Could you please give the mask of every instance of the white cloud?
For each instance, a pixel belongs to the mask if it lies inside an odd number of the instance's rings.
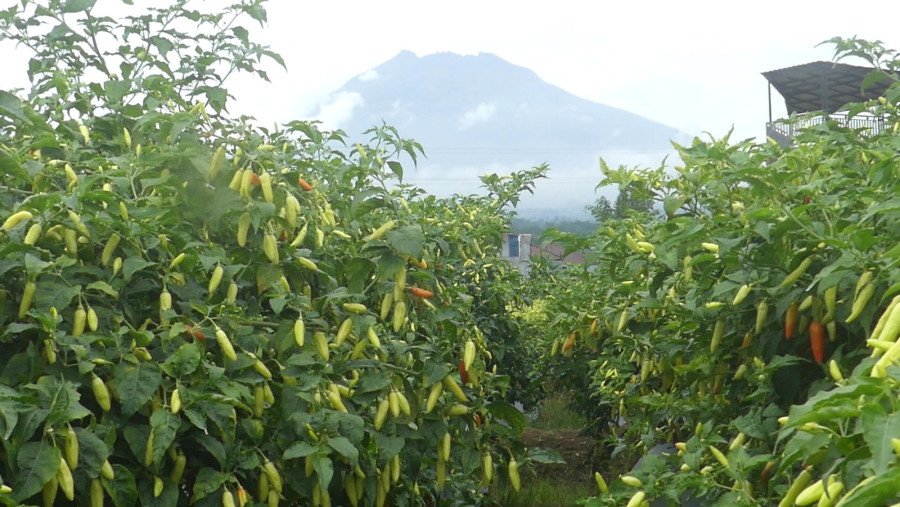
[[[363,96],[356,92],[342,92],[335,95],[330,103],[324,104],[320,108],[316,118],[321,121],[326,128],[341,128],[352,116],[355,108],[364,104]]]
[[[459,119],[459,129],[462,130],[469,128],[478,123],[484,122],[490,119],[496,113],[496,106],[492,103],[489,104],[481,103],[473,110],[465,112]]]
[[[373,69],[371,69],[359,75],[358,78],[361,81],[373,81],[379,78],[378,72]]]

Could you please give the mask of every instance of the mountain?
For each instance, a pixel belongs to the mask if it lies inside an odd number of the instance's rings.
[[[353,78],[332,95],[333,103],[322,106],[318,117],[360,140],[362,131],[384,122],[397,128],[403,137],[413,138],[424,146],[427,159],[422,161],[416,171],[408,171],[412,181],[438,194],[455,192],[472,193],[478,174],[516,170],[547,162],[551,166],[550,180],[539,182],[537,196],[529,207],[543,214],[551,210],[562,216],[583,213],[584,205],[596,199],[593,189],[599,179],[598,158],[603,157],[610,165],[627,164],[657,165],[671,150],[670,139],[682,137],[677,130],[629,112],[578,97],[544,81],[532,70],[512,64],[493,54],[485,53],[464,56],[445,52],[420,57],[409,51],[402,51],[392,59]]]

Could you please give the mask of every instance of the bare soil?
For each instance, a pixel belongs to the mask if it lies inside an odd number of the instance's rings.
[[[569,430],[565,429],[545,430],[527,428],[521,438],[527,447],[534,447],[557,451],[563,458],[566,464],[542,464],[536,466],[536,473],[540,477],[564,483],[571,483],[594,484],[593,476],[601,457],[597,442],[591,438],[581,436],[579,430]]]

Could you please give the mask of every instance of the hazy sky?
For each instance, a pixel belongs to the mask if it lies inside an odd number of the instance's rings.
[[[272,72],[274,85],[263,94],[240,94],[241,102],[261,118],[283,118],[284,113],[314,115],[316,103],[327,101],[327,94],[350,79],[408,49],[421,56],[444,50],[468,55],[486,51],[533,70],[545,80],[583,98],[625,109],[693,134],[708,131],[719,137],[734,125],[736,139],[763,135],[768,115],[767,84],[761,72],[833,57],[833,45],[814,46],[834,36],[882,40],[888,47],[900,49],[900,33],[895,26],[900,5],[892,1],[873,1],[856,13],[846,2],[773,0],[746,2],[699,1],[604,1],[560,0],[553,2],[458,0],[451,2],[334,0],[315,2],[272,0],[268,6],[270,26],[261,36],[285,57],[290,73]],[[773,91],[776,115],[784,113],[783,100]]]
[[[469,54],[488,52],[536,72],[543,79],[581,97],[634,112],[692,134],[708,131],[719,137],[734,125],[736,139],[763,135],[768,114],[767,85],[761,72],[818,60],[832,60],[833,45],[814,46],[834,36],[882,40],[890,48],[900,48],[900,33],[895,26],[900,4],[890,0],[872,0],[856,12],[847,2],[783,0],[757,0],[749,2],[645,0],[641,1],[559,0],[552,2],[493,0],[434,2],[415,0],[322,0],[318,1],[268,0],[269,25],[263,30],[250,20],[244,24],[259,41],[270,45],[286,59],[288,73],[271,63],[268,68],[273,84],[254,79],[236,79],[232,84],[237,100],[231,110],[250,113],[266,122],[316,117],[318,105],[329,102],[329,94],[348,80],[388,60],[405,48],[421,56],[442,51]],[[0,86],[24,85],[25,53],[0,46],[7,75],[0,75]],[[776,116],[784,112],[783,100],[775,93]],[[98,6],[121,6],[120,0],[98,0]],[[151,5],[152,0],[136,0],[136,5]],[[0,0],[0,9],[12,1]],[[204,1],[193,2],[202,9]]]
[[[696,136],[705,131],[722,138],[733,125],[733,140],[764,136],[768,112],[767,84],[760,72],[821,60],[832,61],[834,46],[816,44],[836,36],[882,40],[888,48],[900,49],[900,31],[896,28],[900,5],[894,0],[870,0],[857,9],[853,3],[829,1],[763,0],[734,2],[712,1],[643,1],[559,0],[552,2],[493,0],[438,2],[406,0],[321,0],[317,1],[271,0],[266,4],[270,24],[263,30],[249,18],[244,24],[257,41],[270,45],[287,61],[287,73],[272,63],[266,66],[273,83],[238,76],[229,87],[237,99],[228,107],[233,113],[252,114],[264,124],[322,117],[319,106],[334,101],[330,94],[350,79],[394,57],[400,50],[410,50],[420,56],[446,51],[464,54],[488,52],[536,72],[542,79],[580,97],[633,112]],[[26,54],[0,45],[5,74],[0,74],[0,87],[25,86]],[[598,176],[593,172],[569,184],[583,188],[590,200]],[[538,186],[557,196],[565,182],[545,181]],[[784,115],[783,99],[773,91],[775,117]],[[98,6],[122,6],[119,0],[98,0]],[[136,5],[152,5],[156,0],[135,0]],[[405,137],[416,137],[415,132],[400,132]],[[572,210],[584,209],[580,203],[573,203]],[[0,0],[1,9],[12,0]],[[203,10],[204,1],[193,2]],[[654,162],[663,158],[654,152]]]

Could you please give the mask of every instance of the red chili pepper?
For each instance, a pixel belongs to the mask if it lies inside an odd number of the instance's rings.
[[[576,337],[575,331],[571,332],[569,336],[564,343],[562,349],[565,352],[571,350],[574,344]]]
[[[409,292],[413,295],[421,298],[428,299],[432,298],[434,296],[433,292],[421,288],[415,287],[410,287]]]
[[[460,379],[463,384],[468,384],[469,377],[469,373],[466,369],[464,361],[460,361],[459,366]]]
[[[298,178],[298,183],[301,188],[306,191],[312,191],[313,187],[305,180],[301,177]]]
[[[790,340],[794,334],[796,328],[799,310],[799,306],[797,302],[793,302],[789,307],[786,312],[785,321],[785,339]]]
[[[823,363],[825,352],[825,328],[820,322],[812,322],[809,327],[810,339],[811,346],[814,359],[819,364]]]
[[[251,182],[253,186],[259,186],[260,184],[260,177],[255,173],[253,173],[251,177]]]
[[[201,331],[197,329],[192,326],[188,325],[189,326],[186,326],[188,333],[190,334],[196,339],[203,341],[205,340],[205,336]]]
[[[775,463],[774,461],[768,461],[766,465],[762,472],[759,480],[760,484],[765,484],[768,480],[771,472],[774,467]]]

